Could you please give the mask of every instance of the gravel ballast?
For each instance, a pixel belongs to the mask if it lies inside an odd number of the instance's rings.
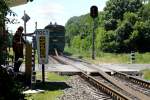
[[[64,90],[62,91],[64,91],[64,95],[61,96],[57,99],[62,100],[105,100],[103,99],[107,100],[105,99],[110,100],[112,100],[111,97],[101,92],[99,92],[101,91],[97,89],[91,85],[79,76],[78,75],[72,76],[71,77],[66,83],[66,84],[71,87]]]

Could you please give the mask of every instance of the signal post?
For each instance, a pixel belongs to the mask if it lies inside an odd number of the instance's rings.
[[[93,19],[93,27],[92,40],[92,58],[94,61],[95,57],[95,32],[96,26],[96,22],[95,18],[97,18],[98,14],[98,7],[96,6],[91,6],[90,11],[90,15]]]

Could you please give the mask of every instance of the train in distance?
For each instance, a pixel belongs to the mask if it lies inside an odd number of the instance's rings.
[[[61,25],[55,24],[57,23],[54,24],[50,23],[49,25],[45,26],[46,27],[44,28],[49,30],[49,54],[55,54],[55,50],[57,50],[58,54],[59,54],[63,53],[65,45],[65,27]]]

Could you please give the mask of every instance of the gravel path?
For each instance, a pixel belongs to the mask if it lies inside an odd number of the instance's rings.
[[[68,88],[64,90],[64,95],[61,96],[57,99],[62,100],[112,100],[111,97],[110,97],[107,95],[99,91],[99,90],[92,86],[88,83],[85,81],[80,77],[76,75],[77,76],[71,76],[71,79],[65,83],[71,87],[72,88]]]

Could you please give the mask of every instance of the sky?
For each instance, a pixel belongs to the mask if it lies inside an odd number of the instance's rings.
[[[67,21],[70,18],[74,16],[80,16],[86,14],[90,12],[90,7],[94,5],[96,5],[97,6],[99,11],[102,11],[105,6],[107,0],[35,0],[32,2],[30,2],[24,5],[16,6],[17,7],[12,7],[11,10],[15,12],[17,15],[17,17],[16,17],[20,23],[18,24],[6,24],[6,26],[8,29],[10,31],[14,33],[19,26],[24,26],[24,23],[22,19],[21,18],[23,17],[24,13],[25,10],[26,14],[30,16],[30,19],[26,24],[27,33],[33,33],[35,30],[35,22],[37,22],[37,27],[38,29],[42,29],[51,22],[54,24],[55,22],[60,25],[65,25]]]

